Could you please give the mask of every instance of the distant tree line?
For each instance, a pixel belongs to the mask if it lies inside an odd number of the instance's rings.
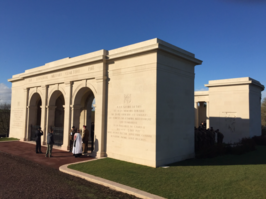
[[[9,132],[10,116],[10,104],[0,104],[0,137],[9,137]]]

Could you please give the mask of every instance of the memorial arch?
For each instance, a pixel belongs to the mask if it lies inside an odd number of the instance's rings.
[[[73,115],[72,122],[75,127],[82,130],[83,125],[86,125],[88,130],[91,132],[91,136],[90,140],[92,141],[90,144],[91,151],[93,151],[94,130],[95,115],[95,112],[94,107],[92,107],[93,100],[95,103],[95,95],[93,91],[88,87],[83,87],[78,89],[78,91],[74,94],[73,99],[73,103],[72,107]]]
[[[43,142],[44,146],[47,133],[50,127],[54,127],[55,139],[60,149],[69,150],[69,129],[74,125],[80,129],[86,124],[91,131],[91,124],[94,120],[91,104],[95,98],[96,103],[95,116],[95,149],[92,154],[98,157],[108,157],[139,164],[156,167],[194,157],[194,126],[198,126],[200,121],[206,119],[206,126],[220,129],[225,136],[225,142],[235,141],[242,138],[260,134],[261,129],[260,122],[260,102],[261,92],[265,87],[257,81],[248,77],[232,79],[208,81],[208,91],[194,92],[195,67],[203,62],[196,58],[194,54],[156,38],[150,40],[111,50],[101,50],[70,58],[66,58],[48,63],[13,76],[8,81],[12,82],[12,93],[10,127],[10,136],[18,138],[22,141],[28,141],[30,134],[30,125],[41,125],[44,131]]]
[[[54,135],[55,145],[57,145],[61,146],[63,143],[64,122],[64,112],[65,102],[65,98],[63,94],[60,90],[54,90],[49,99],[48,108],[47,106],[48,112],[48,126],[47,130],[49,130],[50,127],[52,127],[54,131]]]
[[[28,118],[29,121],[28,122],[29,125],[28,130],[28,140],[34,141],[35,139],[35,132],[37,129],[41,124],[41,113],[42,109],[41,108],[42,104],[42,100],[40,94],[36,92],[34,94],[30,96],[30,98],[28,108],[29,117]]]

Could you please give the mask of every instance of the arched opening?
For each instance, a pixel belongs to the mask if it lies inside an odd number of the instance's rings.
[[[196,127],[199,127],[200,126],[204,128],[207,128],[207,103],[205,102],[198,102],[198,123]]]
[[[94,108],[95,101],[95,97],[92,91],[92,90],[87,87],[84,87],[79,90],[74,100],[73,117],[73,125],[77,128],[79,128],[82,133],[82,129],[83,125],[86,125],[88,130],[89,130],[90,134],[88,146],[88,151],[93,151],[94,149],[94,136],[95,116],[95,106]]]
[[[41,124],[41,108],[42,102],[41,97],[38,93],[34,93],[31,98],[30,100],[29,107],[29,126],[30,124],[29,133],[29,140],[34,141],[35,139],[35,132]]]
[[[57,90],[51,95],[48,108],[48,115],[49,113],[48,120],[48,126],[53,128],[54,132],[54,144],[60,146],[63,144],[64,120],[64,109],[65,101],[62,92]]]

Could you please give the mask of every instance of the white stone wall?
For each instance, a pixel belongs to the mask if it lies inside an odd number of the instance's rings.
[[[255,135],[261,135],[260,104],[261,91],[265,88],[257,81],[253,79],[248,77],[240,78],[209,81],[209,84],[204,86],[209,87],[209,111],[210,127],[213,127],[215,129],[219,129],[224,135],[224,143],[232,143],[237,142],[241,139],[245,137],[251,137]]]
[[[110,79],[108,87],[108,110],[107,133],[107,156],[109,157],[136,163],[156,167],[156,84],[156,52],[152,52],[126,58],[110,61],[109,68],[109,77]]]
[[[260,136],[261,134],[261,88],[258,87],[253,85],[250,85],[249,89],[249,97],[250,115],[250,135],[251,137],[256,136]]]
[[[158,54],[157,79],[157,111],[156,113],[157,117],[156,140],[156,162],[157,166],[165,165],[174,162],[194,157],[194,110],[193,106],[194,100],[194,68],[195,64],[169,54],[159,51]]]

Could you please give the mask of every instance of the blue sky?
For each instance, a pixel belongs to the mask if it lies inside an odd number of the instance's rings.
[[[266,85],[266,0],[174,0],[170,1],[164,0],[115,0],[111,1],[73,0],[8,0],[0,2],[0,100],[5,101],[9,99],[11,85],[7,80],[15,74],[21,73],[28,69],[43,65],[48,62],[68,57],[72,57],[103,49],[109,50],[154,38],[158,38],[191,52],[195,54],[197,58],[203,60],[203,64],[196,67],[195,90],[205,90],[204,85],[210,80],[244,77],[249,76]],[[265,90],[262,95],[266,97]]]

